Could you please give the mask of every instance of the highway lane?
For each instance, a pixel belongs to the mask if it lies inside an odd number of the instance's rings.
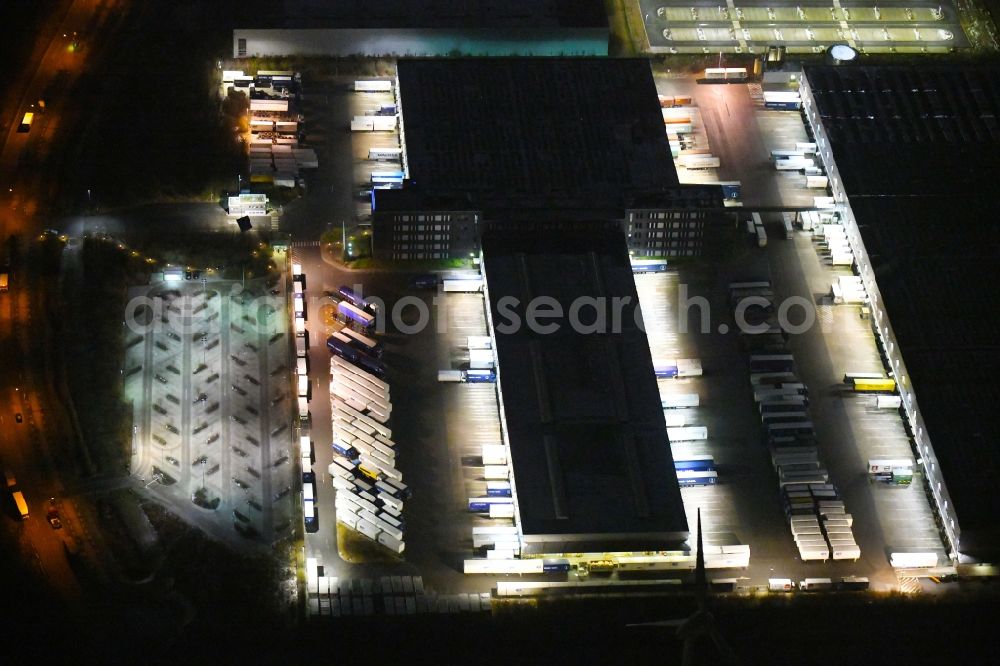
[[[62,14],[57,10],[39,33],[38,44],[47,44],[43,50],[37,46],[32,55],[33,59],[22,68],[23,73],[4,98],[5,104],[0,113],[6,131],[0,139],[0,174],[4,174],[0,187],[0,238],[15,233],[31,232],[42,227],[35,218],[51,187],[40,167],[44,158],[53,147],[52,142],[57,124],[66,122],[82,110],[73,109],[72,100],[56,98],[43,109],[38,108],[38,102],[53,90],[54,83],[58,84],[59,91],[70,90],[80,75],[87,69],[90,44],[103,44],[108,36],[104,31],[115,23],[108,20],[119,16],[123,0],[73,0]],[[17,132],[20,121],[26,111],[35,111],[35,122],[28,133]]]
[[[10,292],[0,294],[0,458],[6,468],[14,473],[29,505],[29,519],[14,521],[12,500],[5,493],[6,511],[3,528],[15,532],[26,557],[77,612],[82,612],[81,588],[63,545],[67,541],[74,540],[85,554],[87,542],[76,537],[88,534],[72,501],[64,500],[64,489],[46,439],[60,436],[65,420],[51,391],[44,364],[35,351],[43,345],[32,345],[33,336],[42,335],[42,305],[45,286],[29,282],[25,271],[14,261]],[[18,234],[24,242],[45,225],[38,215],[46,194],[57,186],[39,167],[48,151],[54,149],[53,139],[57,125],[69,119],[72,105],[67,99],[46,105],[44,112],[36,108],[36,120],[28,134],[16,132],[23,113],[43,98],[56,82],[62,90],[69,89],[85,67],[86,50],[66,48],[74,41],[74,31],[98,42],[106,19],[118,10],[117,0],[77,0],[59,3],[38,32],[37,45],[0,102],[0,126],[6,130],[0,139],[0,239]],[[46,520],[50,497],[54,499],[62,518],[63,528],[55,531]]]
[[[56,588],[69,600],[79,599],[80,588],[64,551],[63,542],[78,530],[75,514],[71,506],[66,509],[63,530],[54,530],[46,520],[49,497],[62,497],[62,485],[53,470],[47,444],[42,404],[45,390],[37,390],[33,374],[23,367],[28,350],[24,323],[28,318],[30,292],[13,284],[11,291],[0,295],[0,378],[0,452],[3,467],[17,478],[17,489],[22,491],[29,506],[29,518],[19,523],[14,516],[15,511],[10,496],[5,494],[4,528],[16,531],[23,551]],[[16,421],[19,413],[22,422]]]

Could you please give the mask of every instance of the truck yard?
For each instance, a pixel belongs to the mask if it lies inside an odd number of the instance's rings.
[[[713,484],[696,483],[681,488],[688,520],[701,508],[706,547],[749,547],[749,568],[717,572],[735,579],[734,590],[766,586],[769,577],[867,579],[874,589],[896,589],[901,584],[890,563],[892,552],[934,553],[935,565],[945,563],[944,554],[919,477],[904,486],[877,482],[867,471],[867,460],[907,458],[909,445],[896,412],[875,407],[876,396],[847,391],[841,376],[852,371],[877,371],[881,360],[859,306],[835,304],[825,297],[845,270],[825,262],[811,231],[797,218],[791,233],[778,214],[766,213],[759,218],[771,241],[764,248],[737,248],[729,264],[708,271],[653,272],[635,275],[655,363],[656,359],[698,359],[703,375],[660,379],[661,397],[667,402],[698,394],[698,407],[667,410],[675,458],[712,458]],[[347,580],[377,581],[383,575],[419,575],[429,594],[478,594],[489,589],[497,577],[461,575],[462,561],[490,553],[477,548],[473,531],[511,523],[468,511],[467,498],[486,497],[490,490],[485,448],[500,441],[499,413],[493,384],[464,383],[471,380],[476,352],[469,341],[489,335],[481,292],[452,285],[434,298],[430,292],[413,291],[411,275],[341,272],[305,247],[295,248],[303,269],[324,292],[336,292],[339,282],[362,287],[362,293],[384,299],[390,309],[405,296],[424,302],[431,317],[424,329],[410,335],[391,329],[372,337],[385,348],[386,380],[392,385],[392,434],[397,464],[413,497],[405,503],[405,562],[343,560],[334,518],[335,489],[325,471],[339,454],[331,449],[322,402],[310,403],[310,439],[315,452],[317,534],[307,534],[305,554],[324,568],[312,585],[316,613],[329,614]],[[770,282],[776,299],[794,295],[814,304],[818,326],[787,339],[798,380],[809,388],[809,415],[824,466],[823,488],[845,509],[857,553],[833,561],[802,561],[760,425],[743,338],[735,328],[727,285],[737,276],[753,275]],[[711,183],[718,177],[742,181],[742,205],[810,206],[818,191],[807,187],[801,173],[774,171],[769,151],[809,141],[799,114],[765,109],[745,85],[698,87],[691,79],[666,77],[657,79],[659,94],[690,97],[692,125],[704,134],[698,140],[723,159],[718,170],[692,172],[692,177]],[[339,170],[347,188],[362,187],[372,174],[397,168],[396,138],[392,132],[343,131],[350,140],[353,168]],[[329,390],[330,354],[320,342],[334,330],[314,318],[308,322],[313,393],[323,402]],[[689,313],[688,331],[679,332],[678,291],[685,284],[689,297],[705,296],[711,305],[711,330],[698,332],[698,310]],[[373,113],[392,102],[392,94],[347,92],[332,99]],[[582,581],[584,573],[559,571],[521,575],[537,582]],[[324,115],[306,88],[312,115]],[[370,205],[358,203],[356,214],[364,220]],[[725,119],[738,112],[741,132]],[[627,566],[608,580],[628,580]]]

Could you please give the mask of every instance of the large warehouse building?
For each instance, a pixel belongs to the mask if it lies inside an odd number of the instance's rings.
[[[489,315],[498,360],[497,375],[504,440],[509,449],[523,554],[677,551],[689,535],[646,335],[636,322],[639,302],[623,234],[614,222],[594,223],[568,229],[527,234],[503,228],[485,234],[483,260]],[[533,330],[528,322],[532,304],[541,299],[569,314],[580,298],[611,307],[612,299],[621,299],[620,326],[616,326],[609,311],[603,333],[594,306],[580,316],[581,322],[593,325],[595,330],[574,330],[570,319],[545,319],[551,330]]]
[[[402,190],[376,190],[374,204],[374,254],[382,259],[416,259],[478,256],[481,239],[491,228],[517,226],[526,230],[550,228],[556,217],[564,226],[589,220],[614,220],[625,234],[631,255],[641,257],[694,256],[701,252],[704,226],[723,209],[721,188],[711,185],[682,185],[678,182],[648,61],[639,59],[574,58],[514,58],[510,59],[402,59],[398,64],[398,100],[401,112],[400,129],[407,180]]]
[[[919,67],[807,67],[801,90],[804,110],[819,145],[836,201],[843,206],[848,235],[869,298],[875,327],[887,362],[895,376],[923,470],[954,555],[963,560],[997,561],[1000,551],[1000,414],[996,407],[1000,402],[1000,334],[997,317],[1000,301],[994,282],[997,250],[1000,245],[1000,189],[995,184],[1000,168],[1000,68],[926,65]]]
[[[607,17],[601,0],[506,0],[502,3],[483,0],[291,0],[279,3],[269,0],[251,0],[241,6],[242,26],[233,31],[233,57],[316,56],[344,57],[349,56],[381,57],[474,55],[479,56],[540,56],[607,55],[609,36]]]

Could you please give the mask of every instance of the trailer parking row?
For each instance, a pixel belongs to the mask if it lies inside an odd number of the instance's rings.
[[[289,188],[302,185],[301,171],[318,168],[318,159],[314,149],[301,145],[303,116],[300,109],[301,95],[301,74],[290,70],[260,70],[253,76],[237,70],[227,71],[222,75],[227,94],[244,93],[249,99],[249,114],[247,120],[250,136],[249,145],[249,179],[251,184]]]
[[[410,497],[410,490],[403,482],[396,460],[397,451],[389,423],[392,411],[390,387],[384,379],[384,368],[380,360],[382,345],[367,334],[374,319],[374,306],[342,286],[340,305],[350,305],[357,311],[351,321],[367,332],[365,334],[347,326],[328,340],[330,352],[330,395],[333,460],[328,469],[335,492],[335,509],[338,522],[376,542],[398,555],[405,551],[405,520],[403,516],[404,500]]]
[[[764,440],[769,449],[772,465],[777,476],[782,504],[801,560],[856,560],[861,554],[852,532],[853,521],[830,478],[825,465],[820,458],[814,428],[809,413],[809,388],[798,378],[793,355],[787,348],[784,332],[774,317],[774,296],[768,279],[729,283],[730,304],[743,320],[752,319],[755,325],[741,330],[742,342],[749,357],[750,381]]]

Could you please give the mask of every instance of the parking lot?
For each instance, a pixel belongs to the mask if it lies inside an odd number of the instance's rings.
[[[669,0],[638,0],[648,44],[652,53],[671,53],[760,52],[769,45],[785,45],[789,52],[820,52],[834,43],[846,43],[863,52],[935,53],[968,46],[955,9],[950,3],[924,2],[909,3],[905,6],[887,6],[873,2],[805,3],[743,2],[726,4]]]
[[[815,241],[807,233],[797,232],[792,240],[769,244],[766,253],[776,294],[797,295],[817,303],[819,325],[802,335],[791,335],[790,342],[803,380],[814,389],[810,411],[828,467],[852,513],[856,516],[855,531],[865,561],[875,568],[887,567],[890,552],[921,550],[939,552],[939,563],[944,563],[944,550],[921,479],[916,474],[911,485],[899,486],[871,482],[866,472],[868,459],[911,459],[913,455],[898,409],[876,409],[874,396],[846,392],[841,381],[846,372],[880,372],[884,370],[869,321],[860,316],[861,306],[845,304],[835,305],[828,297],[830,287],[839,275],[851,275],[850,267],[833,267],[817,250]]]
[[[809,411],[831,479],[855,519],[855,534],[863,556],[857,561],[804,562],[799,559],[781,506],[776,475],[764,443],[750,388],[746,356],[733,329],[726,302],[725,283],[748,274],[770,276],[777,294],[802,296],[814,300],[822,284],[831,279],[831,268],[823,265],[809,235],[799,232],[791,241],[772,241],[765,250],[747,252],[736,263],[705,275],[704,271],[636,275],[636,280],[654,358],[699,358],[705,371],[702,377],[658,380],[662,397],[696,393],[701,401],[699,407],[668,410],[673,418],[682,413],[685,426],[706,426],[707,440],[672,442],[674,456],[712,455],[719,473],[718,485],[681,488],[690,525],[701,508],[705,545],[750,544],[752,565],[741,577],[742,585],[761,585],[770,577],[787,577],[797,581],[809,577],[867,576],[879,590],[896,586],[897,581],[888,559],[890,552],[922,550],[944,553],[920,479],[907,486],[873,483],[868,479],[866,461],[872,458],[912,456],[899,414],[895,410],[875,409],[872,395],[844,394],[840,376],[846,371],[878,371],[881,364],[870,327],[858,317],[858,307],[820,303],[817,308],[821,324],[803,335],[792,336],[789,345],[795,355],[800,378],[812,389]],[[692,308],[687,334],[678,331],[678,288],[686,284],[688,298],[705,297],[710,305],[709,331],[700,333],[700,309]],[[730,328],[721,334],[721,324]]]
[[[761,439],[743,370],[745,363],[735,335],[718,333],[718,325],[728,324],[726,299],[719,291],[715,279],[672,272],[635,275],[636,283],[653,359],[674,358],[698,358],[705,374],[699,377],[658,380],[661,398],[683,394],[698,394],[699,407],[665,410],[672,417],[683,416],[686,426],[704,426],[708,432],[708,440],[675,442],[670,445],[675,458],[691,455],[712,455],[720,472],[718,485],[683,488],[681,492],[689,525],[693,529],[698,508],[702,513],[703,536],[706,545],[750,544],[751,576],[793,556],[794,551],[786,529],[772,478],[774,474]],[[701,333],[699,309],[689,310],[686,333],[679,326],[680,288],[684,284],[688,298],[708,298],[713,315],[710,330]]]
[[[866,472],[868,459],[913,458],[908,437],[897,410],[875,408],[875,396],[847,393],[841,379],[846,372],[882,372],[882,361],[868,320],[860,318],[860,305],[833,304],[830,287],[841,276],[851,276],[850,266],[833,266],[825,249],[807,232],[796,230],[788,237],[779,213],[762,213],[769,241],[763,249],[747,236],[726,265],[681,268],[679,273],[636,275],[653,358],[700,358],[705,371],[702,377],[660,380],[661,394],[698,393],[701,406],[683,410],[685,425],[706,426],[709,439],[699,442],[674,442],[675,455],[713,455],[719,471],[719,485],[681,489],[690,522],[696,506],[701,506],[707,544],[728,542],[751,544],[750,583],[758,584],[770,575],[790,577],[856,575],[869,576],[876,587],[890,587],[899,583],[889,564],[890,552],[923,551],[945,554],[920,477],[904,487],[872,482]],[[729,280],[770,279],[778,300],[797,295],[816,305],[817,326],[789,340],[801,380],[811,388],[810,418],[814,421],[822,458],[850,513],[855,516],[855,534],[863,556],[856,562],[800,562],[780,506],[777,485],[750,396],[746,356],[733,333],[719,334],[719,324],[732,325],[724,291]],[[749,210],[762,207],[810,208],[824,191],[806,187],[802,171],[776,172],[769,152],[810,140],[799,112],[766,110],[747,85],[703,86],[686,77],[656,76],[659,95],[690,95],[699,110],[695,132],[702,132],[712,154],[720,157],[720,169],[691,173],[678,169],[683,181],[739,180],[742,184],[742,205]],[[707,333],[700,333],[697,307],[686,334],[677,330],[678,285],[686,285],[689,296],[705,296],[711,305],[711,323]]]
[[[297,247],[294,260],[303,264],[311,292],[336,291],[340,284],[361,285],[365,294],[384,298],[390,308],[403,296],[418,296],[432,315],[428,326],[414,334],[405,334],[392,327],[373,336],[386,346],[383,358],[388,370],[386,379],[392,387],[392,439],[396,442],[397,466],[413,495],[405,504],[406,549],[401,559],[380,557],[367,562],[348,562],[341,559],[334,512],[335,492],[326,469],[332,461],[329,394],[330,356],[324,343],[330,329],[315,316],[308,323],[311,345],[309,351],[313,398],[310,404],[311,422],[309,432],[315,449],[319,524],[319,532],[306,534],[305,556],[317,560],[327,578],[334,577],[341,581],[375,581],[384,576],[420,576],[428,594],[452,595],[488,591],[493,579],[474,579],[462,575],[462,560],[472,555],[471,527],[479,518],[467,511],[467,497],[482,493],[481,444],[499,442],[499,419],[494,385],[438,383],[437,371],[467,364],[468,352],[464,349],[468,335],[484,335],[486,323],[481,294],[445,294],[441,300],[441,310],[431,301],[437,293],[410,289],[411,275],[401,273],[345,271],[323,261],[318,247]],[[436,331],[442,310],[449,325],[441,335]],[[410,308],[403,314],[411,323],[416,309]]]
[[[234,533],[266,543],[293,535],[299,487],[294,481],[294,455],[291,445],[291,410],[294,402],[290,383],[289,346],[283,281],[242,281],[200,280],[156,284],[133,292],[133,298],[145,298],[147,303],[136,309],[136,318],[147,327],[143,333],[129,331],[124,373],[126,394],[133,400],[134,420],[132,472],[184,517],[198,516],[200,524],[213,523],[229,536]]]

